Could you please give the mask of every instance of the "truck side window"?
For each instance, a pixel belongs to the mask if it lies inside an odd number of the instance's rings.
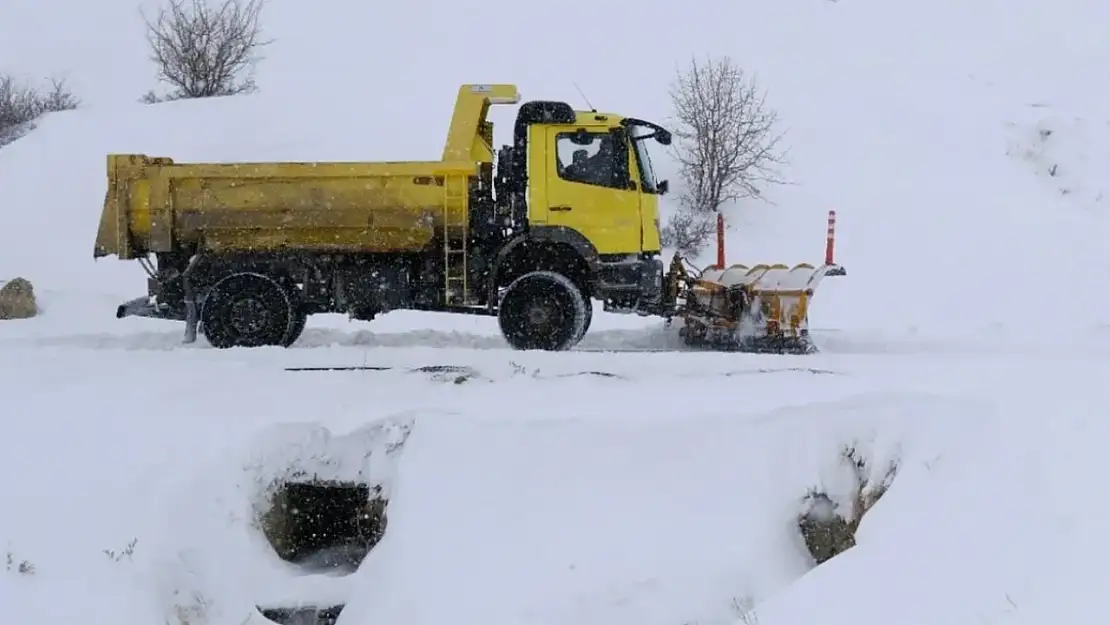
[[[607,132],[599,133],[564,132],[556,135],[557,164],[560,177],[568,181],[620,189],[628,188],[629,178],[627,147],[617,134]]]

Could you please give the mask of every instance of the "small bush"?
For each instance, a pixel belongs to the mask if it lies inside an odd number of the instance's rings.
[[[260,16],[265,0],[224,0],[218,5],[210,5],[207,0],[168,0],[168,6],[164,7],[153,20],[144,17],[151,57],[158,69],[158,79],[174,88],[170,93],[160,97],[152,90],[142,97],[141,101],[148,103],[171,100],[243,94],[258,90],[253,78],[253,69],[261,58],[258,50],[271,42],[261,37]]]
[[[746,596],[742,598],[733,597],[732,602],[732,607],[734,614],[741,625],[759,625],[759,619],[758,614],[755,609],[755,600],[750,596]]]
[[[172,608],[175,624],[168,619],[165,621],[166,625],[203,625],[209,621],[209,613],[210,605],[208,599],[198,591],[192,591],[186,600],[174,604]],[[175,594],[182,595],[181,591],[177,590]]]
[[[695,257],[703,252],[713,238],[716,230],[716,213],[700,211],[680,199],[680,205],[660,231],[661,243],[665,246],[673,249],[684,257]]]
[[[80,101],[66,86],[63,80],[51,80],[49,89],[37,89],[33,86],[21,84],[11,75],[0,75],[0,147],[21,137],[32,129],[32,122],[43,114],[74,109],[80,105]]]
[[[16,573],[22,575],[33,575],[36,570],[34,564],[27,560],[17,558],[12,551],[7,551],[5,555],[5,570],[10,573]]]
[[[129,561],[133,561],[134,552],[137,545],[138,539],[134,538],[123,548],[118,551],[111,549],[105,549],[101,551],[112,561],[119,562],[125,558]]]

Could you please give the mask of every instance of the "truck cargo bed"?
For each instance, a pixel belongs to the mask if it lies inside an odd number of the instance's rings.
[[[109,185],[95,248],[95,257],[117,254],[123,259],[141,257],[151,252],[167,252],[202,241],[212,251],[262,251],[294,248],[303,250],[370,253],[416,251],[423,249],[446,222],[463,224],[467,218],[467,202],[447,202],[445,191],[448,178],[458,180],[465,191],[465,179],[478,173],[476,163],[447,161],[358,163],[177,163],[167,158],[154,158],[143,155],[112,155],[108,157]]]

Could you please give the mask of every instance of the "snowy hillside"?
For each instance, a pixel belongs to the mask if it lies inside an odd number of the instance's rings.
[[[143,284],[120,279],[138,270],[87,260],[102,195],[104,152],[145,151],[187,160],[429,158],[440,152],[457,84],[487,80],[518,82],[526,98],[560,98],[581,105],[575,83],[601,108],[667,121],[666,87],[674,68],[695,53],[729,53],[758,75],[787,127],[793,163],[786,173],[797,184],[771,191],[772,204],[742,206],[731,218],[730,259],[747,262],[820,260],[825,211],[840,211],[840,257],[852,277],[833,285],[813,314],[816,326],[865,329],[885,334],[950,334],[955,321],[971,335],[988,330],[1023,337],[1030,320],[998,312],[1029,309],[1029,284],[1051,284],[1060,291],[1085,288],[1083,274],[1058,267],[1083,266],[1102,274],[1110,263],[1101,252],[1108,225],[1102,173],[1110,163],[1110,96],[1088,78],[1105,61],[1098,27],[1110,10],[1090,1],[1072,0],[1045,16],[1034,2],[941,2],[901,8],[874,1],[794,3],[788,10],[766,2],[735,9],[735,18],[705,23],[698,15],[720,8],[713,2],[693,2],[688,13],[666,14],[667,35],[636,46],[636,65],[652,72],[590,71],[597,54],[591,46],[537,46],[526,29],[496,28],[496,50],[526,49],[528,53],[484,53],[478,63],[442,63],[471,45],[469,18],[461,7],[442,7],[425,16],[419,9],[336,3],[306,9],[278,1],[268,9],[266,25],[275,40],[259,70],[262,94],[230,101],[141,106],[134,101],[153,84],[153,69],[143,53],[142,22],[132,1],[116,0],[94,10],[119,28],[118,36],[75,35],[91,17],[82,4],[55,30],[33,2],[17,1],[11,18],[0,19],[0,52],[21,58],[21,72],[67,76],[88,107],[45,120],[37,136],[0,152],[3,203],[21,212],[0,231],[0,260],[52,288],[61,273],[92,291],[128,295]],[[413,10],[421,13],[418,37],[432,37],[442,54],[407,53],[404,63],[383,62],[397,55],[390,37],[361,38],[366,26],[403,32]],[[597,8],[597,19],[618,18],[632,41],[660,29],[660,14],[640,2],[634,10]],[[56,263],[37,262],[42,250],[28,235],[50,226]],[[1077,332],[1099,322],[1097,307],[1076,306],[1068,315]],[[506,141],[511,111],[500,111],[499,143]],[[486,10],[512,12],[513,3],[492,2]],[[983,288],[992,290],[991,305],[980,301]],[[882,305],[860,305],[881,293]],[[73,41],[74,53],[58,53]]]
[[[1110,5],[1089,0],[944,0],[910,5],[867,0],[724,3],[705,0],[592,5],[587,28],[506,0],[471,5],[272,0],[264,24],[275,41],[260,68],[257,95],[147,106],[135,101],[154,84],[135,0],[90,3],[7,0],[0,13],[0,72],[65,77],[86,105],[41,119],[35,131],[0,150],[0,281],[19,275],[34,282],[43,312],[37,319],[0,322],[1,545],[9,559],[0,574],[0,614],[22,623],[263,625],[257,606],[344,605],[338,625],[479,622],[491,625],[710,625],[738,621],[733,603],[754,600],[761,624],[1097,623],[1107,577],[1101,529],[1110,519],[1098,496],[1110,393],[1110,328],[1098,277],[1110,270],[1110,89],[1103,85]],[[827,210],[838,210],[838,256],[849,276],[824,283],[811,312],[823,353],[807,358],[676,352],[675,331],[654,320],[600,314],[576,353],[509,352],[491,320],[393,312],[369,324],[315,317],[295,348],[217,351],[202,343],[182,348],[175,323],[112,318],[116,304],[145,290],[143,271],[113,258],[92,262],[92,246],[105,192],[105,153],[140,152],[183,160],[423,159],[438,156],[459,83],[515,81],[527,99],[554,98],[582,106],[575,82],[598,108],[667,122],[666,82],[690,54],[729,54],[759,77],[789,131],[791,185],[774,189],[771,204],[744,204],[730,212],[730,262],[820,261]],[[388,526],[356,572],[343,576],[313,574],[279,559],[260,529],[274,490],[307,474],[381,490]],[[793,521],[810,487],[844,500],[852,480],[837,454],[855,444],[877,472],[898,464],[892,488],[862,521],[857,546],[815,569]],[[348,372],[286,371],[339,364],[383,368]],[[511,110],[498,112],[498,144],[507,140]]]

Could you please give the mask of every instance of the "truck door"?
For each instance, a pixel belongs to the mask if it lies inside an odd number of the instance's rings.
[[[631,254],[641,252],[642,228],[640,200],[630,169],[631,156],[624,129],[578,129],[563,127],[547,127],[546,138],[546,201],[540,211],[532,210],[536,218],[546,208],[546,224],[575,229],[592,242],[600,254]]]

